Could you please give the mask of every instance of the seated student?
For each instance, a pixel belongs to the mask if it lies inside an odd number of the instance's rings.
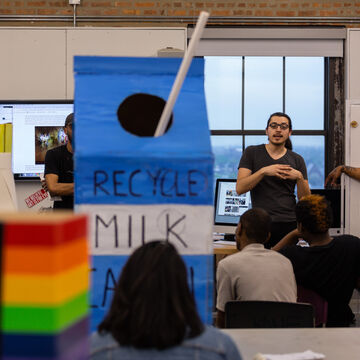
[[[296,205],[297,229],[285,236],[274,248],[290,259],[293,265],[297,283],[316,292],[328,301],[328,327],[340,327],[349,326],[353,319],[353,314],[348,304],[351,298],[354,288],[359,288],[360,282],[360,239],[351,235],[342,235],[331,238],[328,231],[332,221],[332,212],[329,204],[323,196],[317,195],[310,195],[302,198]],[[301,247],[295,245],[300,237],[308,242],[309,247]]]
[[[187,283],[187,271],[183,261],[172,244],[161,241],[154,241],[146,244],[136,250],[129,258],[123,269],[117,284],[110,310],[98,328],[98,332],[91,337],[91,359],[173,359],[182,360],[189,359],[210,360],[242,360],[235,344],[229,336],[212,327],[204,326],[201,321],[197,312],[195,302]]]
[[[225,307],[226,302],[234,300],[254,300],[296,302],[297,298],[297,287],[292,266],[288,259],[274,251],[264,248],[264,243],[270,238],[271,219],[269,215],[265,210],[258,208],[254,208],[245,212],[241,217],[235,233],[237,248],[242,251],[235,254],[228,256],[219,262],[217,269],[217,327],[224,327]]]

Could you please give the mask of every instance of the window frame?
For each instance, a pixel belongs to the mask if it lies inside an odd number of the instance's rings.
[[[334,143],[334,134],[328,130],[333,129],[334,116],[331,116],[332,112],[330,107],[334,100],[333,98],[335,92],[330,87],[331,79],[334,75],[330,73],[331,68],[330,65],[330,57],[324,57],[324,107],[323,130],[293,130],[291,135],[298,136],[324,136],[324,176],[336,165],[334,159],[329,150],[329,146]],[[242,96],[241,100],[242,104],[241,111],[241,129],[220,129],[214,130],[210,129],[211,136],[241,136],[242,140],[242,151],[244,151],[246,146],[245,137],[250,136],[257,136],[255,135],[265,136],[266,132],[265,128],[267,119],[264,119],[264,130],[258,130],[244,129],[244,104],[245,92],[244,90],[245,84],[244,80],[245,76],[245,60],[246,56],[242,56]],[[282,102],[282,111],[286,113],[285,105],[286,97],[285,99],[286,65],[286,56],[282,56],[283,72],[283,82],[282,87],[283,91]]]

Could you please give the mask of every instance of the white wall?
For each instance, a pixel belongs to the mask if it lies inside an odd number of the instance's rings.
[[[354,167],[360,167],[360,29],[349,29],[347,38],[346,65],[346,87],[345,91],[346,103],[345,144],[346,148],[345,159],[345,164]],[[345,224],[346,232],[360,237],[360,204],[359,200],[360,194],[360,182],[346,177],[345,182]],[[358,123],[358,127],[351,127],[352,120]]]
[[[152,57],[157,56],[157,51],[167,47],[172,47],[184,50],[186,46],[187,32],[186,28],[43,28],[24,28],[20,27],[8,28],[0,28],[0,46],[2,54],[0,58],[0,100],[41,99],[73,99],[73,55],[82,55],[125,56],[145,56]]]

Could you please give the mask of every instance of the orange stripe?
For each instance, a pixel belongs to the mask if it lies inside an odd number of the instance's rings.
[[[4,250],[4,271],[8,274],[18,274],[25,273],[29,275],[32,274],[53,274],[58,273],[88,262],[88,255],[86,239],[80,239],[67,243],[51,247],[43,246],[6,246]]]

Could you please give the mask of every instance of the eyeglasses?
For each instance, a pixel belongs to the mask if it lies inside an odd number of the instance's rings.
[[[270,122],[269,127],[271,127],[271,128],[276,130],[279,126],[281,130],[285,130],[289,128],[289,125],[285,123],[281,123],[281,124],[274,122],[272,123],[271,124]]]

